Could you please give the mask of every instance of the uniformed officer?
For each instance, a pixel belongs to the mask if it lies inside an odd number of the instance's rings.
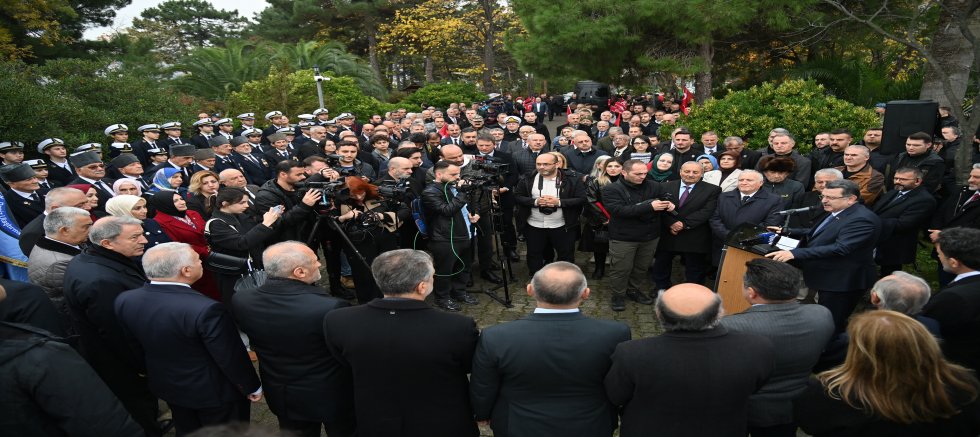
[[[317,110],[313,111],[313,115],[317,118],[314,121],[315,124],[320,125],[324,125],[331,120],[328,108],[318,108]]]
[[[262,131],[262,137],[261,144],[266,145],[272,144],[268,140],[268,136],[277,133],[278,130],[284,127],[288,127],[288,118],[280,111],[270,111],[265,115],[265,119],[272,123]]]
[[[149,168],[157,165],[161,163],[166,162],[169,156],[169,152],[165,149],[161,148],[155,148],[147,151],[150,160],[149,165],[143,167],[145,168]]]
[[[251,129],[255,127],[255,113],[245,113],[239,114],[236,118],[240,120],[241,124],[240,128],[234,130],[233,135],[236,136],[240,136],[245,129]]]
[[[1,159],[0,165],[17,164],[21,163],[24,158],[24,145],[22,142],[12,141],[9,141],[0,143],[0,161]]]
[[[76,177],[75,173],[67,159],[68,154],[67,148],[62,140],[57,138],[49,138],[41,141],[37,146],[37,149],[40,154],[47,155],[46,161],[49,171],[48,177],[51,181],[55,181],[59,187],[67,184]]]
[[[241,136],[245,138],[251,146],[252,153],[263,154],[273,148],[269,145],[265,145],[261,143],[262,139],[262,131],[258,129],[248,129],[243,131]]]
[[[202,171],[213,171],[216,160],[216,156],[212,149],[197,149],[193,154],[194,163],[191,167],[190,174],[192,175],[197,172]],[[227,140],[226,138],[219,136],[215,136],[212,141],[219,140],[217,139]]]
[[[106,216],[105,205],[110,198],[114,197],[114,193],[111,187],[114,181],[106,177],[105,164],[101,161],[101,157],[92,150],[73,153],[69,159],[78,175],[75,180],[71,181],[68,185],[79,184],[88,184],[93,186],[96,190],[99,201],[98,205],[94,212],[98,216]]]
[[[103,160],[103,155],[102,144],[98,143],[87,143],[79,146],[72,152],[68,160],[71,161],[71,157],[73,157],[87,152],[91,152],[95,153],[99,160]]]
[[[18,224],[22,228],[44,212],[44,198],[38,191],[40,187],[33,168],[29,165],[21,163],[19,164],[10,164],[0,167],[0,177],[9,188],[6,198],[8,206]]]
[[[188,143],[190,141],[182,137],[182,124],[176,121],[172,121],[161,124],[161,128],[162,128],[167,137],[163,141],[159,148],[169,151],[169,148],[174,145],[179,145]]]
[[[232,119],[228,118],[222,118],[213,123],[217,128],[216,136],[222,136],[230,140],[233,136],[234,125]]]
[[[45,196],[50,189],[62,186],[58,181],[49,180],[49,172],[48,163],[41,159],[34,159],[32,160],[25,160],[24,164],[29,165],[35,172],[35,176],[38,180],[39,188],[37,191],[41,196]]]
[[[109,160],[121,154],[133,154],[133,149],[130,143],[120,142],[112,142],[109,147]]]
[[[271,177],[272,167],[269,162],[262,153],[253,148],[253,141],[257,141],[260,134],[256,131],[257,136],[248,138],[240,136],[234,138],[230,141],[234,151],[232,156],[233,160],[237,163],[249,184],[261,186]]]
[[[131,180],[141,188],[142,192],[149,192],[150,184],[142,178],[144,171],[144,167],[134,154],[124,154],[114,158],[109,164],[120,173],[121,177]],[[152,150],[163,150],[161,149],[149,149]]]
[[[193,126],[198,130],[198,134],[191,137],[191,142],[195,147],[200,149],[205,148],[209,148],[208,142],[214,135],[213,131],[214,129],[212,120],[207,119],[202,119],[193,123]]]
[[[104,134],[109,137],[115,142],[128,142],[129,137],[128,126],[124,124],[118,123],[120,124],[114,124],[109,126],[104,130]]]
[[[153,148],[159,148],[158,143],[161,143],[160,139],[162,128],[159,124],[147,124],[136,128],[143,136],[143,138],[131,144],[132,151],[140,161],[141,163],[146,164],[149,162],[149,156],[146,151]],[[179,131],[176,136],[179,138]],[[119,155],[111,156],[113,158]]]

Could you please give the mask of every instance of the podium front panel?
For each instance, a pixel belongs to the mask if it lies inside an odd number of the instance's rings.
[[[742,292],[743,280],[746,269],[745,264],[749,261],[763,256],[728,245],[723,252],[717,276],[716,289],[722,300],[722,304],[726,314],[736,314],[744,311],[751,306],[745,299]]]

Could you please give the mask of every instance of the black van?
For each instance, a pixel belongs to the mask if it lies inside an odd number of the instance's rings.
[[[600,112],[608,110],[609,104],[609,100],[612,95],[610,85],[593,81],[577,81],[575,88],[575,93],[579,104],[592,105],[597,105]]]

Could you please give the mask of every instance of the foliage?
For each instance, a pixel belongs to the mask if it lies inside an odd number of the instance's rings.
[[[841,59],[822,59],[818,58],[806,62],[788,70],[787,75],[792,78],[812,79],[824,86],[831,94],[859,106],[870,107],[876,103],[897,100],[917,99],[922,83],[922,72],[900,79],[895,78],[885,63],[873,66],[858,59],[845,60]]]
[[[232,40],[224,47],[209,47],[196,49],[173,68],[183,74],[174,81],[177,88],[189,94],[211,99],[223,98],[233,91],[239,91],[246,82],[262,79],[268,75],[273,66],[280,72],[307,70],[318,64],[323,71],[329,70],[340,76],[352,77],[363,93],[383,99],[385,90],[372,71],[363,61],[347,52],[341,44],[333,42],[322,44],[301,41],[293,44],[266,43],[256,44],[239,40]]]
[[[196,102],[171,91],[159,83],[107,68],[108,61],[70,60],[51,60],[43,66],[32,66],[17,62],[0,62],[0,99],[9,107],[17,110],[0,111],[0,129],[4,134],[4,140],[24,141],[28,146],[28,155],[40,140],[50,137],[61,137],[72,147],[89,142],[107,143],[102,129],[113,123],[125,123],[133,129],[141,124],[160,123],[171,120],[192,121],[196,112]]]
[[[466,83],[454,82],[456,83],[436,84],[426,85],[404,99],[403,104],[416,108],[423,106],[433,106],[443,108],[448,107],[450,103],[459,102],[474,102],[486,100],[487,95],[478,91],[475,85],[471,83]]]
[[[318,0],[266,0],[269,6],[259,12],[244,34],[266,41],[284,43],[314,40],[329,16],[328,12]]]
[[[293,72],[273,68],[266,77],[243,84],[241,91],[232,92],[228,100],[227,113],[249,112],[262,113],[275,110],[290,114],[309,113],[318,106],[316,84],[311,70],[304,70]],[[382,103],[375,98],[364,94],[359,88],[353,78],[337,76],[328,71],[321,71],[322,75],[331,79],[321,82],[323,90],[325,104],[333,113],[352,112],[360,119],[366,119],[373,114],[381,114],[392,109],[392,105]]]
[[[677,123],[688,127],[696,137],[707,130],[714,130],[723,138],[731,135],[742,137],[750,148],[763,148],[767,146],[767,135],[770,130],[777,127],[788,129],[797,139],[797,148],[803,153],[807,151],[809,139],[819,132],[845,127],[856,134],[868,128],[878,126],[880,122],[876,114],[871,110],[856,106],[846,101],[826,94],[825,88],[812,80],[790,80],[777,85],[770,82],[742,91],[731,92],[722,99],[714,99],[694,107],[690,114]]]
[[[142,11],[140,18],[134,19],[132,30],[135,36],[145,36],[154,40],[158,53],[167,54],[166,61],[172,62],[185,56],[195,47],[205,47],[213,45],[218,41],[240,35],[240,30],[247,21],[239,16],[237,10],[228,11],[214,8],[211,4],[203,0],[168,0],[155,7],[148,8]]]
[[[50,46],[57,42],[65,42],[69,40],[69,36],[64,34],[59,24],[59,16],[76,16],[66,0],[26,0],[24,1],[12,1],[0,3],[0,58],[9,60],[27,58],[33,56],[33,45],[40,45]]]

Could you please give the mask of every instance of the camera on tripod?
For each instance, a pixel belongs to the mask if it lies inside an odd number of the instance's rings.
[[[342,167],[340,163],[341,156],[335,154],[327,154],[325,156],[328,166],[339,173],[341,177],[354,176],[361,176],[357,166],[346,168]]]
[[[403,202],[408,201],[408,188],[406,185],[407,178],[399,181],[383,181],[378,187],[378,194],[383,198],[390,201]]]
[[[329,200],[337,198],[346,187],[344,180],[339,180],[335,181],[306,181],[295,184],[295,189],[321,190],[321,203],[324,205],[329,205]]]
[[[473,170],[482,172],[491,175],[499,175],[507,172],[509,165],[506,163],[501,163],[495,162],[482,156],[475,156],[470,165]]]

